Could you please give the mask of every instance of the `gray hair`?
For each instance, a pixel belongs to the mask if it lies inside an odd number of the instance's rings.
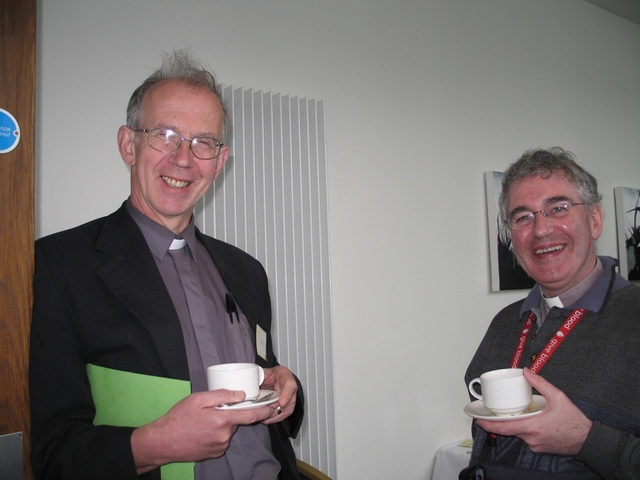
[[[539,149],[528,150],[517,160],[508,167],[502,180],[502,188],[499,200],[499,209],[502,222],[506,222],[509,218],[509,212],[508,197],[511,189],[516,182],[532,177],[540,176],[544,178],[548,178],[555,173],[561,173],[574,187],[587,207],[591,208],[600,204],[602,197],[597,188],[597,180],[589,173],[576,163],[574,154],[559,147],[552,147],[547,150]]]
[[[162,65],[145,80],[132,94],[127,107],[127,126],[134,130],[141,128],[142,104],[145,97],[154,86],[165,80],[175,79],[191,86],[205,88],[216,96],[222,105],[224,119],[223,128],[223,137],[226,135],[227,119],[227,110],[225,106],[214,75],[210,72],[197,60],[193,58],[188,50],[176,50],[171,54],[163,53],[163,60]],[[219,140],[224,141],[224,138]]]

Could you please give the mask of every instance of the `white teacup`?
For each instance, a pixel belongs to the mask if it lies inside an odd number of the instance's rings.
[[[478,378],[471,380],[468,387],[471,394],[476,398],[483,401],[484,406],[498,416],[503,416],[516,415],[524,412],[533,400],[532,389],[523,375],[523,369],[510,368],[490,371],[483,374]],[[478,394],[474,388],[475,384],[481,384],[482,395]]]
[[[252,400],[258,397],[260,390],[260,386],[264,380],[264,369],[258,365],[251,363],[229,363],[225,364],[214,365],[207,368],[207,381],[209,390],[225,389],[229,390],[244,391],[246,395],[246,400]]]

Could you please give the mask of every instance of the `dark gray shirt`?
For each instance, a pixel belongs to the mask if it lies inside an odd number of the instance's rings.
[[[184,248],[169,251],[175,236],[171,231],[142,214],[128,200],[127,209],[141,230],[147,242],[179,316],[185,344],[193,393],[207,390],[206,367],[222,363],[242,362],[255,363],[255,353],[252,340],[253,332],[244,314],[237,305],[238,314],[231,317],[227,311],[225,297],[229,293],[214,263],[203,244],[196,239],[194,218],[179,236],[187,240]],[[196,480],[276,479],[280,468],[279,463],[272,454],[268,427],[260,424],[238,428],[225,455],[219,458],[198,462],[195,471]]]

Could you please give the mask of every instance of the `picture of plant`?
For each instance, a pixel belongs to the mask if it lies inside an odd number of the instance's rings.
[[[626,187],[616,187],[614,190],[618,244],[619,266],[620,274],[629,280],[640,281],[640,190]]]

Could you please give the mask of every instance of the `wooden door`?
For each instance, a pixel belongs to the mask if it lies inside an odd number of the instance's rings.
[[[20,141],[14,149],[0,155],[0,435],[22,432],[24,460],[24,479],[33,479],[33,474],[28,460],[30,452],[30,421],[28,395],[28,369],[29,329],[31,313],[34,231],[35,99],[36,21],[36,0],[0,0],[0,108],[10,113],[20,125]]]

